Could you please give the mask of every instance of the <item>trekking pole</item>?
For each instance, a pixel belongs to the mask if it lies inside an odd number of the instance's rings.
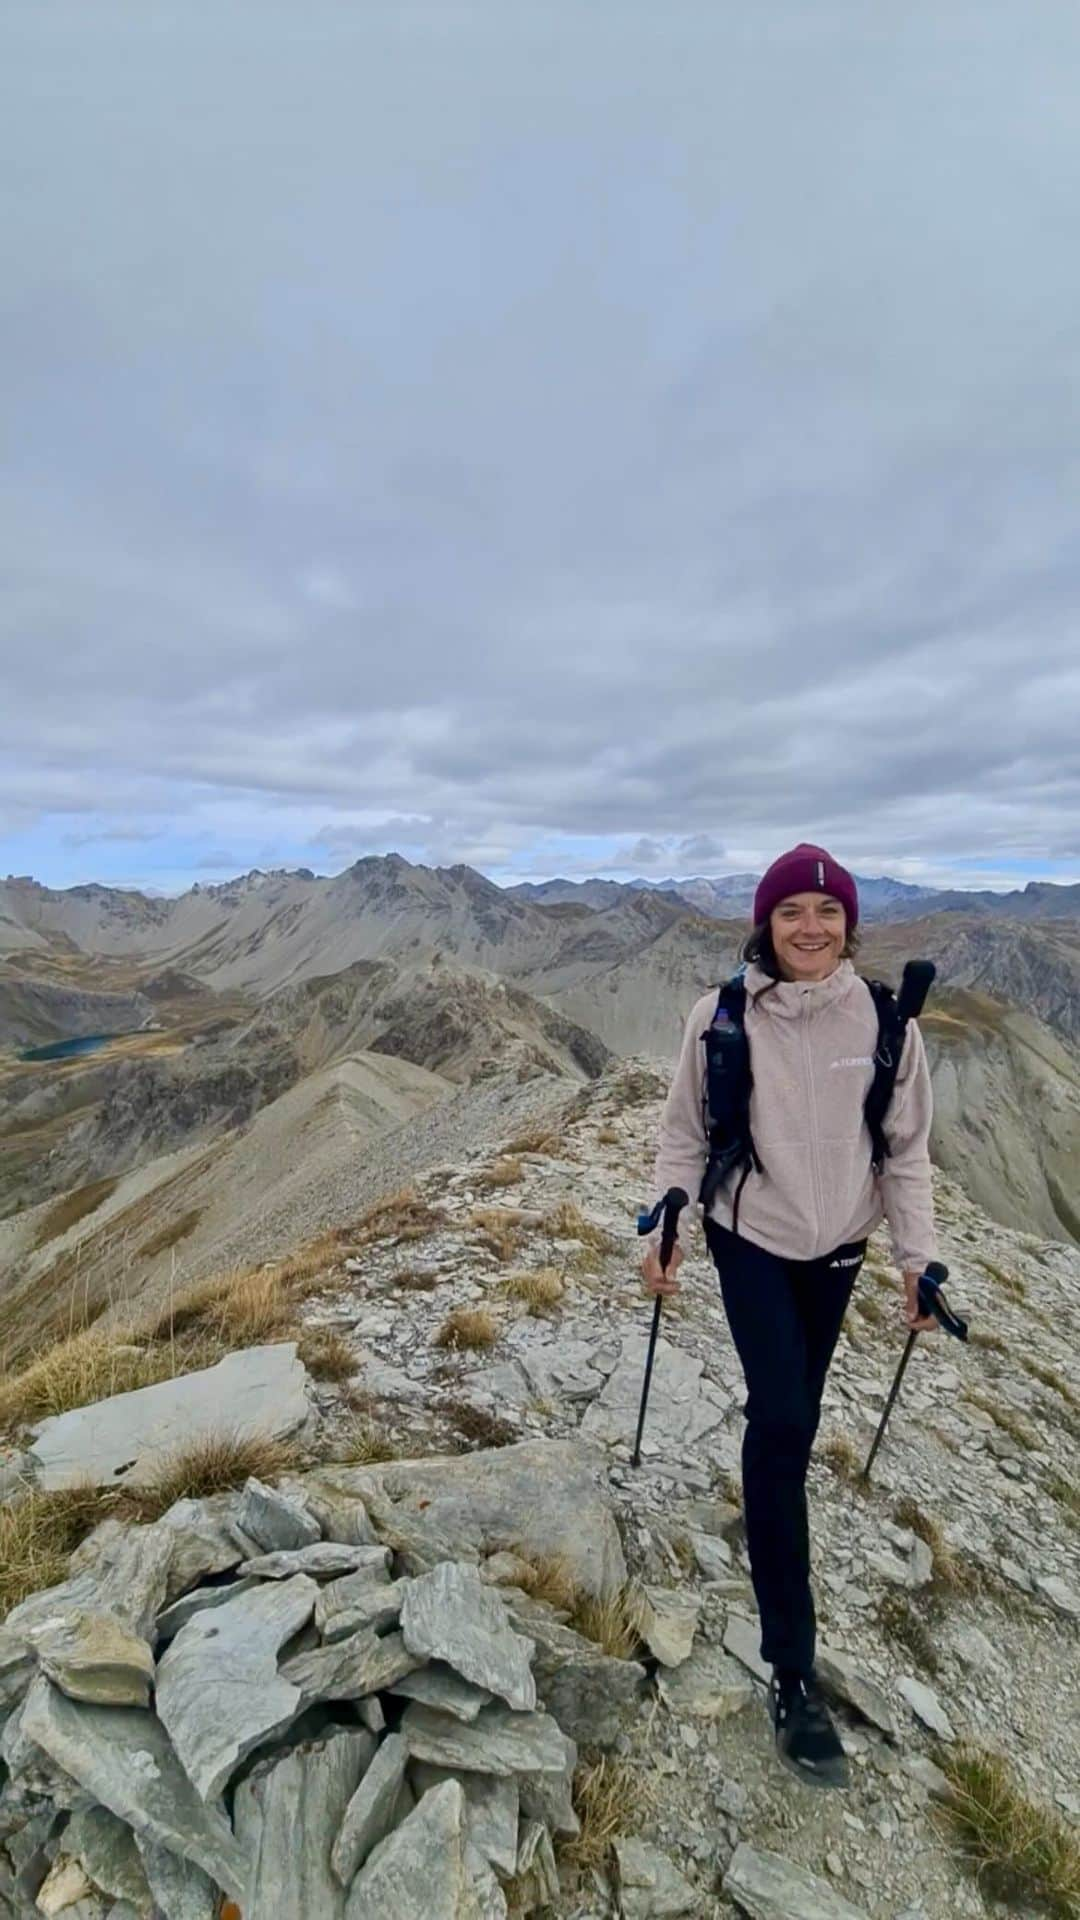
[[[924,1317],[932,1314],[946,1331],[964,1342],[968,1337],[968,1321],[951,1312],[941,1290],[943,1282],[948,1276],[948,1269],[943,1263],[931,1262],[920,1277],[918,1283],[918,1313]],[[868,1458],[861,1474],[862,1481],[867,1481],[907,1364],[920,1329],[912,1329],[909,1334]]]
[[[688,1195],[682,1188],[672,1187],[650,1212],[640,1211],[637,1221],[638,1236],[652,1232],[663,1216],[660,1252],[661,1270],[666,1274],[676,1239],[679,1213],[688,1203]],[[631,1464],[636,1469],[640,1464],[640,1450],[660,1322],[663,1296],[659,1292],[656,1296],[635,1443]]]

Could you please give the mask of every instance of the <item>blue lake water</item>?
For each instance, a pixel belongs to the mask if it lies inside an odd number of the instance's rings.
[[[44,1062],[71,1058],[88,1054],[98,1050],[111,1040],[120,1036],[108,1034],[87,1036],[56,1042],[50,1045],[25,1051],[19,1056],[24,1062]]]

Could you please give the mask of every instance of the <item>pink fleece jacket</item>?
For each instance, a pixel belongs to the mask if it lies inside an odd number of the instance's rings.
[[[803,1261],[817,1258],[844,1243],[865,1238],[887,1217],[896,1265],[920,1271],[937,1257],[928,1141],[932,1116],[932,1090],[923,1039],[915,1021],[909,1021],[900,1067],[884,1127],[891,1153],[879,1178],[872,1173],[870,1136],[862,1115],[872,1078],[878,1024],[873,997],[849,960],[843,960],[823,982],[777,982],[755,1007],[751,998],[770,978],[753,963],[746,969],[746,1026],[753,1079],[750,1112],[751,1132],[764,1172],[749,1171],[739,1202],[738,1234],[783,1257]],[[686,1024],[681,1053],[662,1114],[654,1174],[656,1197],[674,1185],[688,1191],[694,1212],[708,1151],[702,1116],[705,1057],[703,1039],[716,1006],[716,990],[698,999]],[[730,1229],[737,1176],[729,1176],[710,1209],[711,1219]]]

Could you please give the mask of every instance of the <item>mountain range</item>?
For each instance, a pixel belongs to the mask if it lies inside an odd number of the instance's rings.
[[[348,1214],[358,1195],[452,1156],[480,1113],[527,1114],[624,1061],[662,1086],[692,1002],[739,961],[755,876],[730,876],[730,899],[688,900],[681,883],[552,882],[544,889],[501,888],[466,865],[432,870],[394,855],[367,858],[330,879],[304,871],[255,873],[166,900],[96,885],[56,891],[22,878],[0,884],[0,1337],[19,1337],[34,1319],[63,1311],[76,1279],[87,1302],[123,1288],[140,1297],[180,1273],[197,1278],[268,1223],[285,1249],[301,1218],[313,1228]],[[865,916],[858,970],[896,982],[908,956],[929,956],[939,971],[922,1023],[934,1075],[937,1114],[931,1152],[993,1220],[1039,1235],[1080,1240],[1076,1170],[1080,1162],[1080,888],[1046,887],[1008,896],[932,895],[894,881],[869,882],[882,889]],[[29,1048],[81,1036],[93,1039],[93,1052],[44,1063],[23,1058]]]

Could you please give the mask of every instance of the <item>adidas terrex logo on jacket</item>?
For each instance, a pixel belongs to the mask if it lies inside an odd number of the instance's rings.
[[[805,1262],[867,1237],[887,1216],[897,1265],[920,1271],[936,1257],[928,1141],[932,1114],[932,1091],[923,1042],[916,1021],[910,1021],[884,1128],[890,1151],[879,1175],[873,1173],[871,1140],[862,1108],[873,1079],[878,1022],[872,993],[846,959],[823,982],[776,981],[753,963],[746,970],[745,1026],[753,1080],[749,1109],[750,1129],[761,1165],[750,1167],[739,1197],[738,1233],[781,1257]],[[698,1195],[709,1149],[702,1123],[704,1036],[713,1018],[717,994],[714,990],[698,999],[685,1026],[681,1052],[662,1115],[653,1191],[679,1186],[692,1196]],[[733,1229],[733,1194],[730,1180],[715,1193],[707,1212],[720,1226]],[[766,986],[770,989],[755,1006],[753,996]]]

